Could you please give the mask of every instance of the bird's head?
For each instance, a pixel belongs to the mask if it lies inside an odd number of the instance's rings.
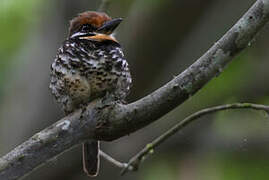
[[[100,41],[109,40],[117,42],[117,41],[113,36],[112,34],[115,29],[120,23],[122,20],[122,18],[117,18],[113,19],[111,18],[106,14],[101,12],[87,11],[80,14],[76,17],[71,20],[69,29],[69,33],[68,38],[89,39],[87,40]]]

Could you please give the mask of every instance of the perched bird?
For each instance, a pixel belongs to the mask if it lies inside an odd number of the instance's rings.
[[[113,32],[122,20],[121,18],[111,19],[107,14],[100,12],[88,11],[80,14],[70,21],[69,33],[67,38],[58,50],[56,57],[51,66],[51,80],[49,86],[57,102],[59,103],[66,114],[72,113],[75,110],[84,106],[97,98],[101,98],[108,97],[112,100],[118,101],[118,100],[122,101],[128,94],[132,81],[128,65],[123,53],[120,45],[113,35]],[[99,166],[99,143],[95,140],[89,140],[83,143],[83,161],[84,171],[90,176],[95,176],[98,174]]]

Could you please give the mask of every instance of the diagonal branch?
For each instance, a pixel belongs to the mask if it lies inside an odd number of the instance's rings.
[[[265,24],[269,18],[269,0],[257,0],[256,2],[240,20],[216,43],[201,57],[187,69],[165,85],[149,95],[135,102],[125,105],[116,103],[113,105],[103,105],[99,102],[89,104],[87,108],[82,110],[81,109],[71,114],[47,128],[36,134],[28,140],[20,145],[0,159],[0,179],[18,179],[30,173],[35,169],[45,163],[50,159],[60,154],[66,150],[82,142],[88,138],[94,138],[100,140],[113,140],[136,131],[153,122],[173,109],[195,93],[207,83],[211,79],[220,73],[227,63],[229,63],[235,55],[245,48],[255,35]]]
[[[264,25],[268,21],[269,15],[269,0],[258,0],[236,24],[200,58],[183,72],[162,87],[145,97],[137,101],[127,105],[117,105],[111,113],[109,123],[98,128],[95,133],[95,137],[104,140],[113,140],[115,139],[131,133],[151,123],[167,113],[182,103],[200,89],[209,81],[214,77],[220,74],[228,63],[233,60],[231,59],[245,48],[246,48],[255,35]]]

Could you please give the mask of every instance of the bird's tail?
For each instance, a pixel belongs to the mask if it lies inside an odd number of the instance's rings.
[[[98,175],[99,169],[99,141],[91,140],[85,142],[84,141],[82,150],[83,152],[83,168],[85,173],[87,173],[87,175],[93,177]]]

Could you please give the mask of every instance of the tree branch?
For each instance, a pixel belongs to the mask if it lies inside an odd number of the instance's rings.
[[[181,121],[175,125],[167,131],[155,139],[150,143],[147,144],[143,149],[130,159],[127,165],[123,169],[121,173],[122,175],[124,174],[128,171],[132,171],[137,170],[142,160],[144,160],[147,155],[151,154],[152,151],[162,143],[170,137],[189,124],[193,122],[203,116],[220,111],[232,109],[252,109],[262,111],[266,111],[264,112],[269,113],[269,106],[262,105],[258,104],[244,103],[237,103],[233,104],[230,104],[222,105],[204,109],[192,114]]]
[[[87,108],[82,110],[80,109],[38,133],[22,144],[20,145],[0,159],[0,179],[18,179],[26,175],[52,158],[87,139],[92,138],[100,140],[113,140],[133,132],[155,121],[183,102],[195,93],[207,83],[211,79],[220,73],[227,63],[229,63],[235,55],[245,48],[255,35],[264,25],[268,21],[269,15],[269,0],[257,0],[256,2],[240,20],[216,43],[201,57],[187,69],[168,83],[149,95],[135,102],[125,105],[116,103],[112,105],[103,105],[100,101],[89,104]]]

